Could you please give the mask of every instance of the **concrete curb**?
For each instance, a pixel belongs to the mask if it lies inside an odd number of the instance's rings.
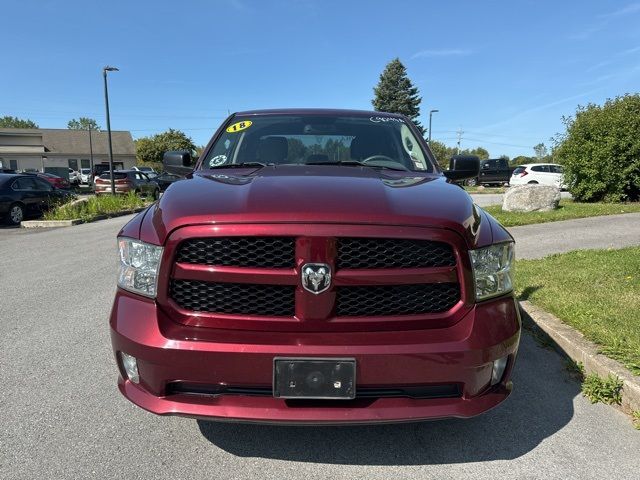
[[[585,373],[595,373],[601,377],[606,377],[610,374],[618,377],[624,382],[621,407],[625,412],[640,411],[640,376],[635,375],[618,362],[599,353],[597,345],[585,338],[583,334],[562,322],[555,316],[526,301],[521,301],[520,306],[525,322],[529,320],[543,330],[569,358],[584,365]]]
[[[89,223],[110,218],[122,216],[140,212],[149,207],[141,207],[136,209],[116,212],[106,215],[98,215],[89,220],[78,219],[66,220],[30,220],[21,222],[21,228],[54,228],[75,226],[84,223]]]

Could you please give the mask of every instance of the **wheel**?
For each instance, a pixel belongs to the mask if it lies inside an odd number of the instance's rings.
[[[465,182],[467,186],[474,186],[478,185],[478,179],[476,178],[473,178],[466,180],[466,182]]]
[[[137,190],[134,190],[134,194],[137,196],[141,196],[141,191],[139,189],[135,189]]]
[[[10,206],[9,210],[8,219],[10,224],[15,225],[20,225],[24,218],[24,206],[20,204],[16,203]]]
[[[540,182],[533,180],[535,181],[531,181],[527,183],[529,184],[537,184]]]

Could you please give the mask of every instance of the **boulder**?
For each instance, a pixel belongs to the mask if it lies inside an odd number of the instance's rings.
[[[537,184],[528,184],[509,188],[504,195],[502,210],[505,211],[523,212],[542,211],[549,211],[557,208],[561,197],[560,191],[557,187]]]

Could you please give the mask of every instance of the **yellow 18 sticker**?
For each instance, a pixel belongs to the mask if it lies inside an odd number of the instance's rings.
[[[244,121],[238,122],[230,126],[226,129],[226,132],[231,133],[239,132],[240,131],[248,128],[252,125],[252,121],[246,120]]]

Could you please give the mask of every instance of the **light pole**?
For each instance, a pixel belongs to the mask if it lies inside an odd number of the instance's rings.
[[[432,109],[434,110],[430,110],[429,115],[429,135],[428,140],[429,144],[431,142],[432,132],[432,114],[440,111],[436,109]]]
[[[93,171],[94,163],[92,145],[91,125],[89,122],[88,127],[89,138],[90,158],[90,170],[88,178],[89,178],[93,175]],[[87,182],[89,186],[91,185],[91,181],[89,179]]]
[[[105,101],[106,115],[106,119],[108,138],[109,157],[110,179],[112,195],[115,195],[115,186],[113,168],[113,158],[112,145],[110,123],[109,104],[108,99],[107,76],[107,71],[120,71],[117,67],[105,66],[103,69],[104,87]]]

